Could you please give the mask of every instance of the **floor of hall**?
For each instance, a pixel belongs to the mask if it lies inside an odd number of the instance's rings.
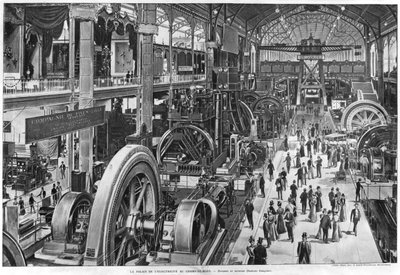
[[[308,240],[311,244],[311,264],[317,264],[378,263],[382,262],[366,217],[362,210],[361,219],[358,225],[358,237],[351,233],[353,228],[349,218],[355,202],[355,185],[348,174],[345,181],[334,182],[335,173],[339,170],[340,163],[335,167],[327,168],[327,155],[320,152],[313,156],[314,162],[319,155],[322,159],[322,177],[308,180],[305,185],[297,191],[297,224],[294,229],[294,242],[289,241],[287,233],[280,234],[280,240],[274,242],[267,250],[267,264],[294,264],[298,263],[297,252],[297,247],[303,232],[307,232]],[[331,242],[332,228],[329,232],[329,243],[325,244],[322,240],[315,238],[319,228],[319,216],[322,212],[317,212],[317,222],[313,223],[308,220],[309,210],[308,205],[306,214],[301,214],[301,206],[299,197],[304,188],[309,189],[310,184],[315,192],[317,186],[321,186],[323,208],[331,209],[328,197],[331,187],[338,188],[346,197],[346,221],[339,224],[342,232],[342,237],[339,242]],[[246,248],[250,236],[254,237],[256,241],[264,235],[262,226],[264,221],[263,215],[267,210],[270,200],[274,201],[274,207],[277,208],[278,196],[275,185],[276,176],[286,165],[283,161],[288,152],[278,151],[273,161],[275,167],[274,180],[269,182],[266,169],[264,171],[266,197],[262,199],[260,190],[254,201],[255,209],[253,213],[254,231],[249,227],[246,217],[239,237],[233,246],[230,255],[226,257],[225,264],[233,265],[238,264],[247,264],[248,258]],[[292,165],[287,178],[289,187],[296,178],[297,169],[293,167],[293,159],[299,146],[296,136],[289,136],[289,152],[292,159]],[[298,125],[301,125],[301,118],[306,117],[306,125],[314,120],[311,115],[298,115],[297,120]],[[287,188],[283,193],[282,207],[285,208],[291,190]],[[302,157],[301,162],[307,163],[308,157]],[[314,168],[314,177],[317,172]],[[360,211],[363,208],[360,203]],[[267,244],[265,238],[263,244]]]

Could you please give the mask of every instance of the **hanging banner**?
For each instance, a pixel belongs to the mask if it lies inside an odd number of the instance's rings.
[[[232,27],[230,25],[224,24],[223,29],[223,37],[222,50],[228,52],[235,54],[238,54],[239,50],[239,38],[238,31],[237,31]]]
[[[36,141],[46,139],[79,130],[104,124],[105,118],[105,106],[101,106],[90,108],[77,110],[68,112],[60,113],[44,116],[29,118],[26,119],[26,144]]]

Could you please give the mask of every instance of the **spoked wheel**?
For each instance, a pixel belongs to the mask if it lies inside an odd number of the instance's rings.
[[[160,197],[160,181],[156,161],[148,148],[138,145],[127,145],[116,154],[108,166],[101,180],[94,203],[89,227],[89,231],[84,265],[116,265],[139,264],[145,253],[155,249],[157,241],[156,218]]]
[[[185,161],[186,163],[190,161],[195,160],[200,161],[203,155],[207,152],[209,153],[211,158],[213,158],[214,150],[214,142],[212,138],[209,133],[195,125],[178,125],[163,134],[157,147],[157,152],[156,152],[158,164],[162,165],[162,161],[167,152],[172,153],[179,156],[182,154],[186,155]],[[180,160],[178,156],[178,162],[182,162],[184,160]]]
[[[385,109],[379,104],[373,101],[367,100],[360,100],[362,101],[357,101],[347,106],[343,113],[341,121],[341,126],[348,131],[353,131],[359,129],[363,129],[367,127],[371,127],[381,125],[385,125],[390,122],[389,120],[389,116]]]
[[[17,241],[7,232],[3,231],[3,261],[2,265],[3,267],[10,266],[26,266],[26,263],[24,255],[22,250]]]

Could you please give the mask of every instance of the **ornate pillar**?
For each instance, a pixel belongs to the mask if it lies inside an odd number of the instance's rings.
[[[80,56],[79,85],[80,89],[79,102],[79,109],[89,108],[93,107],[93,88],[94,90],[93,81],[94,81],[93,76],[94,72],[93,68],[94,56],[94,21],[96,18],[97,9],[95,4],[80,4],[78,5],[72,5],[71,10],[71,16],[76,19],[76,18],[80,19],[80,41],[79,46]],[[79,131],[79,170],[86,173],[86,190],[89,191],[91,186],[93,178],[92,170],[93,164],[93,135],[94,127],[90,127]]]
[[[377,49],[377,67],[378,87],[378,99],[382,105],[384,102],[384,67],[384,55],[383,57],[384,49],[384,37],[381,36],[381,27],[380,29],[381,23],[379,19],[378,22],[378,28],[379,26],[378,33],[378,37],[376,41]]]
[[[194,44],[195,38],[194,40],[195,30],[196,22],[192,19],[193,20],[190,24],[191,30],[191,51],[192,59],[191,57],[192,63],[192,83],[194,82],[195,66],[195,57],[194,48]]]
[[[75,76],[75,19],[73,16],[72,8],[70,5],[69,31],[69,75],[71,95],[71,101],[69,107],[69,111],[73,111],[75,103],[74,104],[75,96],[74,90]],[[68,187],[71,187],[71,171],[74,170],[74,133],[69,133],[67,136],[68,159],[67,166],[67,181]]]
[[[141,60],[141,73],[142,87],[139,91],[139,95],[141,99],[140,105],[137,106],[138,113],[141,123],[138,127],[141,130],[144,125],[148,133],[152,132],[153,101],[153,35],[159,32],[156,23],[156,4],[142,4],[142,8],[140,22],[138,30],[141,52],[140,56]],[[150,139],[145,143],[149,146],[151,146],[151,141]]]
[[[209,18],[208,26],[206,34],[206,56],[205,60],[206,64],[206,87],[210,89],[214,88],[213,87],[213,79],[214,57],[214,48],[216,48],[215,33],[213,22],[212,4],[209,4]]]
[[[365,26],[364,30],[364,34],[365,40],[364,38],[365,54],[365,63],[366,67],[365,72],[365,77],[368,79],[370,79],[371,75],[371,52],[370,54],[371,49],[371,45],[369,41],[368,36],[369,30],[367,26]]]
[[[325,106],[327,106],[327,99],[325,87],[325,76],[323,66],[323,60],[321,59],[318,60],[319,71],[319,75],[320,85],[322,92],[322,97],[323,95],[322,102],[319,103],[321,103]]]
[[[173,86],[172,82],[173,78],[173,57],[174,59],[173,52],[172,42],[173,36],[173,27],[174,17],[173,10],[172,6],[170,6],[169,15],[168,17],[169,21],[169,65],[168,63],[170,76],[169,81],[169,97],[168,102],[169,110],[171,110],[171,107],[173,103]],[[172,128],[172,120],[169,120],[169,128]]]

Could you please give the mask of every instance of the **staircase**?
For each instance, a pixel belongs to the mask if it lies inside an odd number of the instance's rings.
[[[352,86],[353,91],[357,92],[357,96],[359,100],[369,100],[373,101],[378,102],[378,99],[376,91],[375,91],[371,82],[354,82],[353,81]]]

